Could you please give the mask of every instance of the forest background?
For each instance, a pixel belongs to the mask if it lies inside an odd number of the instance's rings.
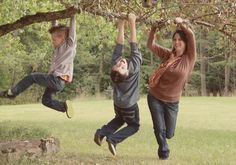
[[[172,39],[171,41],[172,34],[176,27],[172,21],[178,16],[188,20],[196,35],[197,47],[197,51],[198,55],[194,70],[184,90],[183,95],[188,96],[235,96],[236,92],[236,50],[235,46],[236,38],[236,3],[233,1],[208,0],[210,1],[200,0],[196,1],[186,0],[159,0],[154,6],[148,7],[143,7],[143,1],[139,0],[62,0],[30,0],[26,1],[22,0],[0,0],[0,90],[7,89],[21,80],[24,76],[33,72],[40,72],[47,73],[52,56],[52,47],[50,35],[48,31],[51,25],[50,21],[58,19],[60,23],[67,23],[67,18],[71,17],[72,6],[76,4],[79,8],[77,12],[77,52],[74,63],[74,74],[73,83],[67,85],[64,91],[60,93],[57,97],[62,98],[71,98],[89,96],[107,97],[111,99],[111,82],[110,77],[111,57],[115,43],[116,34],[115,19],[123,17],[119,14],[123,12],[127,13],[131,12],[137,14],[137,29],[138,45],[143,56],[143,60],[140,89],[141,94],[145,95],[147,91],[149,77],[160,62],[146,47],[146,43],[149,29],[152,25],[156,24],[160,27],[160,31],[156,35],[158,44],[166,47],[171,48]],[[17,98],[14,104],[40,102],[44,88],[33,86]],[[130,53],[128,41],[126,40],[125,47],[123,55],[128,57]],[[0,100],[0,104],[13,104],[13,102],[5,100]]]

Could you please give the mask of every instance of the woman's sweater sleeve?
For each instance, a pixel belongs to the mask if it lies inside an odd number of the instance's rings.
[[[155,41],[155,35],[154,37],[156,30],[155,28],[151,28],[151,32],[150,30],[149,35],[147,42],[147,46],[153,53],[161,58],[164,58],[170,55],[170,50],[160,46],[161,45],[156,44]]]
[[[184,31],[187,37],[188,42],[187,45],[187,55],[189,56],[190,60],[191,60],[195,61],[196,59],[196,46],[195,35],[193,31],[188,27],[184,26],[186,25],[180,24],[180,28]]]

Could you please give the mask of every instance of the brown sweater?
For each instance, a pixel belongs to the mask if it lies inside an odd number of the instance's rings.
[[[160,77],[157,83],[154,87],[149,86],[149,92],[156,98],[163,101],[170,102],[175,102],[179,101],[182,91],[187,80],[189,75],[193,69],[196,57],[196,51],[195,36],[191,29],[184,27],[186,26],[180,25],[181,28],[185,33],[187,37],[188,41],[187,45],[187,49],[184,54],[180,57],[170,56],[172,53],[172,51],[166,48],[164,48],[157,44],[155,44],[154,33],[155,35],[155,30],[153,29],[150,31],[149,36],[147,43],[147,47],[156,55],[162,59],[162,67],[166,60],[171,61],[175,60],[175,62],[168,67]],[[180,58],[176,61],[175,58]]]

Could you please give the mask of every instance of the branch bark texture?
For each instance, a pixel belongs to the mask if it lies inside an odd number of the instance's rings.
[[[63,19],[71,17],[73,14],[77,13],[81,13],[81,11],[89,13],[97,16],[101,16],[110,20],[112,20],[115,18],[127,19],[127,16],[112,12],[104,11],[100,9],[94,9],[93,7],[89,7],[84,5],[80,5],[79,8],[72,6],[60,11],[46,12],[37,13],[34,15],[28,15],[23,17],[12,23],[4,24],[5,25],[0,25],[0,37],[20,28],[36,23],[53,21],[54,20]],[[216,30],[220,31],[221,32],[225,35],[232,39],[235,43],[236,41],[236,36],[235,36],[231,33],[225,30],[219,29],[216,28],[218,27],[210,23],[198,20],[192,20],[193,21],[192,23]],[[169,23],[169,20],[156,20],[146,19],[148,18],[143,19],[142,17],[137,17],[137,22],[140,22],[150,26],[154,25],[158,27],[159,28],[161,28],[165,26]]]

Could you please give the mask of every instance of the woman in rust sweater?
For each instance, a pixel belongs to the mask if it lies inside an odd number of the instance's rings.
[[[196,57],[196,51],[195,36],[193,32],[190,28],[185,25],[183,19],[179,17],[175,19],[175,22],[180,28],[174,32],[172,39],[172,50],[164,48],[157,44],[155,42],[154,36],[157,29],[154,25],[151,29],[147,43],[147,47],[157,56],[161,59],[161,63],[154,73],[150,76],[149,83],[149,92],[147,97],[148,103],[152,118],[155,137],[159,146],[158,153],[159,159],[168,159],[170,150],[167,143],[166,138],[171,139],[174,135],[176,124],[178,110],[179,100],[184,86],[190,74],[193,69]]]

